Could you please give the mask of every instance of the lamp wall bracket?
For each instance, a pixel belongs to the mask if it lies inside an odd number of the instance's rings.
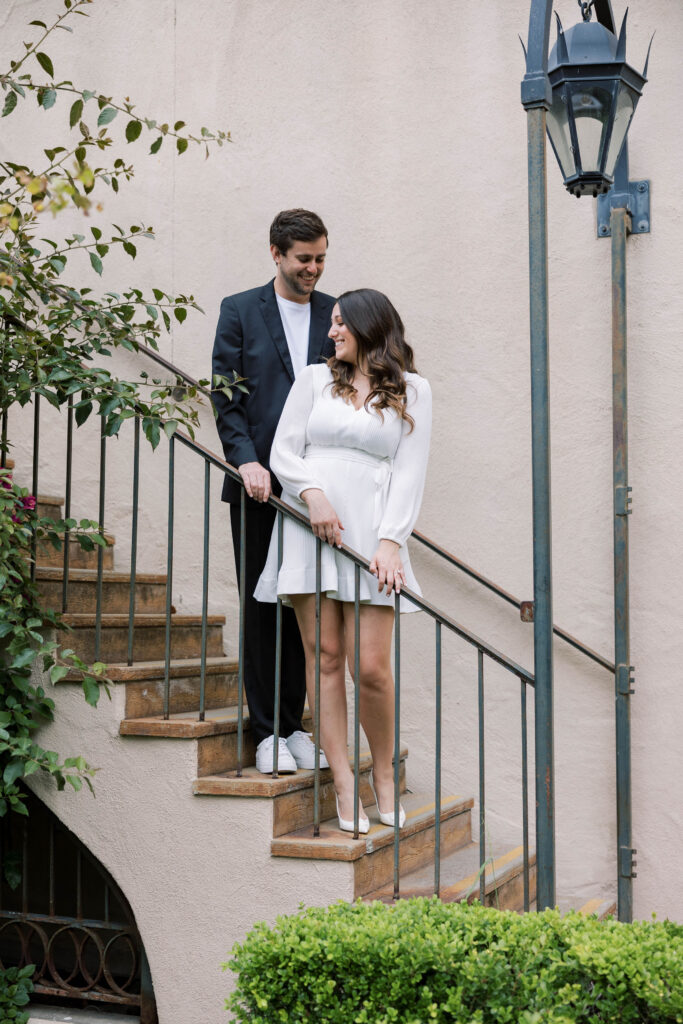
[[[597,196],[597,234],[599,238],[607,238],[611,236],[610,219],[610,213],[613,208],[626,208],[631,215],[630,234],[650,233],[651,228],[650,203],[650,184],[648,180],[628,182],[628,192],[621,191],[615,192],[614,186],[607,194]]]

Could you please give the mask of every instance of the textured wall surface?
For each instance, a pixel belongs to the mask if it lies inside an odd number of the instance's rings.
[[[221,296],[264,282],[272,275],[266,232],[276,210],[301,204],[319,211],[330,229],[329,262],[321,287],[332,293],[366,285],[386,290],[403,316],[421,369],[434,390],[434,440],[419,528],[521,598],[532,596],[528,319],[526,125],[518,95],[524,60],[516,35],[527,35],[527,0],[478,4],[461,0],[332,0],[310,7],[283,0],[108,0],[50,50],[59,74],[114,96],[129,95],[148,116],[230,129],[234,143],[206,161],[193,151],[176,161],[166,144],[157,157],[145,158],[147,136],[129,149],[137,175],[116,201],[107,193],[98,222],[150,222],[158,231],[135,264],[113,261],[105,280],[110,288],[135,283],[194,293],[207,316],[194,315],[163,344],[163,353],[194,375],[206,375]],[[651,32],[657,30],[646,88],[630,133],[631,178],[652,181],[652,232],[628,242],[632,596],[634,846],[639,850],[634,912],[683,919],[683,883],[675,872],[683,823],[680,581],[683,576],[683,531],[680,526],[683,353],[681,134],[675,131],[683,89],[683,8],[666,0],[631,5],[628,59],[642,69]],[[610,658],[613,650],[612,575],[610,243],[596,238],[596,203],[567,196],[551,151],[548,155],[554,595],[555,621]],[[556,708],[558,897],[564,905],[615,892],[614,743],[613,681],[560,643],[556,645]],[[487,785],[491,842],[520,838],[519,683],[493,667],[487,671]],[[426,596],[494,645],[532,667],[532,634],[511,609],[418,550],[414,560]],[[432,787],[433,626],[417,615],[404,628],[403,723],[412,789]],[[459,640],[446,643],[444,787],[476,794],[476,655]],[[183,612],[200,609],[202,467],[181,452],[174,603]],[[163,568],[166,472],[163,452],[145,458],[142,498],[142,569]],[[117,536],[117,564],[124,567],[129,552],[130,442],[124,437],[110,445],[109,529]],[[228,650],[235,651],[235,595],[225,512],[214,501],[211,610],[228,612]],[[33,155],[57,140],[68,109],[61,98],[56,111],[8,120],[0,151]],[[123,842],[116,875],[147,928],[157,927],[162,909],[184,930],[183,908],[171,902],[153,911],[128,865]],[[41,490],[64,491],[59,416],[51,414],[53,426],[41,449]],[[91,444],[79,454],[77,512],[95,514],[97,469]],[[250,909],[234,890],[212,962],[249,923]],[[0,14],[6,49],[40,4],[17,0]],[[199,813],[224,815],[226,844],[233,829],[226,815],[202,802],[175,819],[175,828],[190,828]],[[29,421],[16,416],[13,432],[21,465]],[[107,792],[109,771],[102,756],[98,803],[123,798]],[[565,26],[580,16],[573,0],[558,0]],[[207,413],[199,439],[216,448],[213,422]],[[242,803],[231,812],[246,826],[250,809]],[[122,372],[136,373],[135,361],[116,357]],[[65,218],[55,231],[74,229]]]

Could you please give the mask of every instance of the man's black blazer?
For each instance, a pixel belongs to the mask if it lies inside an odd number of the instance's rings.
[[[233,370],[246,379],[247,395],[234,388],[232,402],[220,393],[214,393],[213,398],[217,413],[217,426],[226,460],[236,468],[241,464],[256,461],[268,468],[273,437],[288,394],[294,380],[294,372],[272,281],[266,285],[227,297],[222,301],[213,350],[212,373],[228,377]],[[336,300],[328,295],[313,291],[310,299],[311,309],[308,356],[308,363],[318,363],[334,353],[334,345],[328,337],[331,313]],[[226,475],[222,495],[224,501],[239,502],[241,487]],[[274,487],[278,495],[281,489],[273,477]]]

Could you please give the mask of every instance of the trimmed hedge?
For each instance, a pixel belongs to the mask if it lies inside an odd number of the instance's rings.
[[[390,907],[379,903],[336,904],[328,908],[310,908],[290,917],[280,917],[273,928],[258,923],[242,943],[233,947],[230,961],[222,966],[238,974],[237,988],[225,1002],[235,1021],[256,1024],[435,1024],[567,1024],[683,1022],[683,926],[667,921],[626,924],[553,911],[520,915],[471,904],[444,904],[434,898],[401,901]]]
[[[29,1004],[29,998],[34,986],[31,977],[35,969],[35,964],[20,969],[15,967],[6,969],[0,969],[0,1024],[25,1024],[28,1020],[28,1012],[24,1008]]]

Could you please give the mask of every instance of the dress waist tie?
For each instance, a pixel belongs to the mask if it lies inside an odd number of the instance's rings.
[[[373,467],[373,482],[375,486],[373,517],[372,529],[379,528],[388,495],[393,463],[390,458],[374,455],[360,449],[352,449],[348,447],[327,445],[308,445],[305,450],[304,457],[309,458],[323,457],[328,458],[336,458],[352,461],[362,462]]]

